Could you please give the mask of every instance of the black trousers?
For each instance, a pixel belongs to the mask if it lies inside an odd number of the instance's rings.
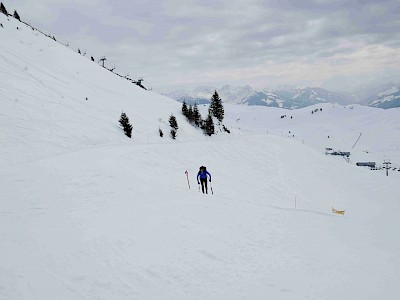
[[[200,178],[200,179],[202,190],[203,193],[207,193],[208,195],[207,182],[207,178]]]

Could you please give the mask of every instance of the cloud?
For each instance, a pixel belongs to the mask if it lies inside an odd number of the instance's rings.
[[[398,1],[320,0],[247,0],[188,0],[183,2],[175,0],[134,0],[130,1],[92,0],[84,1],[72,0],[37,0],[34,7],[26,0],[15,0],[15,6],[22,16],[76,47],[84,48],[98,56],[106,55],[109,62],[115,64],[120,72],[144,77],[147,84],[161,90],[180,88],[186,85],[221,84],[225,83],[248,84],[256,86],[267,86],[271,84],[325,84],[341,86],[336,78],[360,78],[360,74],[370,77],[388,70],[394,76],[400,77],[399,57],[400,39],[400,5]]]

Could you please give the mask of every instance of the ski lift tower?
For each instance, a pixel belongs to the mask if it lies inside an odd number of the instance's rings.
[[[388,175],[388,171],[390,168],[391,163],[390,160],[384,160],[384,163],[383,163],[385,166],[386,172],[387,177]]]
[[[142,81],[144,81],[143,77],[139,77],[137,81],[136,80],[137,84],[137,85],[141,86],[142,85]]]
[[[98,62],[102,62],[103,69],[105,66],[104,64],[106,60],[107,60],[105,56],[104,56],[98,60],[100,61]]]

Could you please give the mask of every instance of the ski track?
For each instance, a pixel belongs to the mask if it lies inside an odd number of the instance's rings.
[[[212,172],[215,195],[204,195],[198,192],[195,182],[196,169],[188,167],[192,189],[188,190],[184,171],[187,166],[195,166],[202,152],[195,143],[162,145],[112,146],[87,149],[22,165],[7,167],[1,178],[7,178],[1,189],[7,194],[7,186],[12,187],[13,200],[2,214],[3,230],[11,217],[17,225],[14,231],[6,230],[11,241],[16,241],[12,236],[19,234],[20,252],[27,262],[32,258],[46,267],[30,266],[15,262],[13,269],[19,274],[28,274],[26,280],[35,284],[36,290],[46,291],[44,284],[29,277],[33,270],[40,273],[40,279],[53,274],[48,280],[57,282],[53,287],[65,290],[64,297],[108,299],[117,291],[119,299],[164,298],[186,298],[190,299],[244,297],[254,294],[255,298],[267,293],[285,299],[322,295],[319,288],[329,289],[328,282],[341,279],[340,285],[347,286],[343,270],[347,270],[348,276],[360,276],[370,266],[382,272],[396,272],[383,257],[372,263],[354,260],[376,237],[372,231],[360,240],[361,248],[347,245],[355,231],[347,233],[349,222],[355,227],[365,226],[364,219],[350,211],[348,216],[341,217],[329,214],[330,201],[324,201],[324,208],[305,198],[313,184],[305,187],[295,183],[292,187],[276,184],[285,178],[287,183],[297,176],[282,159],[293,142],[270,138],[261,142],[263,147],[244,163],[240,163],[239,157],[256,143],[260,143],[260,138],[246,137],[232,141],[208,143],[209,150],[216,154],[216,158],[207,157],[207,165],[215,166]],[[322,229],[314,228],[317,223],[336,228],[328,237]],[[245,181],[234,174],[238,169],[252,176],[253,181]],[[298,209],[294,209],[292,201],[295,190],[302,196],[298,198]],[[306,178],[318,178],[325,169],[310,172]],[[325,156],[304,152],[314,159],[326,160]],[[228,157],[232,163],[223,162],[226,168],[219,167],[221,157]],[[320,265],[329,271],[321,278]],[[361,288],[362,284],[353,279],[351,284]],[[328,250],[327,243],[336,250],[320,255]],[[15,244],[8,242],[3,247],[15,248]],[[306,275],[299,276],[299,271],[308,269]],[[25,253],[24,249],[35,249],[35,253]],[[136,165],[148,167],[136,171]],[[273,171],[278,169],[286,170],[280,174]],[[58,225],[49,229],[48,223]],[[345,295],[335,291],[335,295]],[[261,164],[262,168],[254,169]]]

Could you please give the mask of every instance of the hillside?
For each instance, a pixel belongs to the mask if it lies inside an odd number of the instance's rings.
[[[170,142],[168,138],[160,139],[158,133],[159,126],[168,137],[169,129],[168,119],[171,113],[178,118],[179,129],[178,135],[190,140],[194,135],[198,139],[203,138],[181,117],[179,104],[168,98],[146,91],[106,70],[86,57],[82,56],[12,18],[8,21],[2,14],[0,20],[5,28],[0,28],[1,38],[0,66],[3,71],[0,76],[3,83],[0,93],[2,101],[2,111],[1,126],[6,129],[1,132],[1,140],[7,143],[0,161],[0,165],[22,162],[89,147],[119,143],[132,143],[121,132],[118,121],[122,110],[127,114],[134,126],[134,143]],[[25,151],[28,145],[30,152]]]
[[[102,68],[84,57],[12,19],[0,14],[0,65],[1,69],[0,112],[0,241],[0,299],[266,299],[397,299],[400,295],[397,281],[400,276],[400,252],[398,177],[383,175],[325,155],[320,148],[326,145],[325,135],[333,133],[334,146],[350,145],[361,121],[365,132],[375,132],[372,137],[360,140],[359,152],[367,146],[377,149],[371,142],[380,134],[384,153],[391,146],[385,143],[398,135],[398,109],[382,114],[383,110],[371,108],[359,114],[359,108],[327,107],[312,116],[309,108],[297,111],[293,119],[280,119],[283,109],[226,105],[226,123],[233,133],[207,137],[200,131],[187,124],[180,114],[180,104],[173,100],[142,89]],[[212,194],[202,195],[195,181],[199,165],[206,165],[212,176]],[[157,135],[159,127],[168,132],[168,118],[171,113],[177,116],[179,127],[177,140]],[[126,138],[117,123],[122,111],[126,112],[134,126],[132,139]],[[332,214],[332,207],[346,211],[344,215]],[[285,131],[295,130],[295,137],[290,138]]]
[[[234,105],[224,105],[231,130],[237,129],[248,134],[270,134],[283,137],[310,146],[321,153],[325,153],[325,148],[351,152],[350,162],[354,164],[359,161],[373,161],[382,166],[384,159],[390,159],[395,167],[400,167],[400,142],[398,138],[400,132],[400,128],[398,120],[400,116],[400,108],[386,110],[357,105],[342,106],[324,103],[292,111],[284,110],[286,109],[260,107],[256,109],[252,107],[242,107]]]

